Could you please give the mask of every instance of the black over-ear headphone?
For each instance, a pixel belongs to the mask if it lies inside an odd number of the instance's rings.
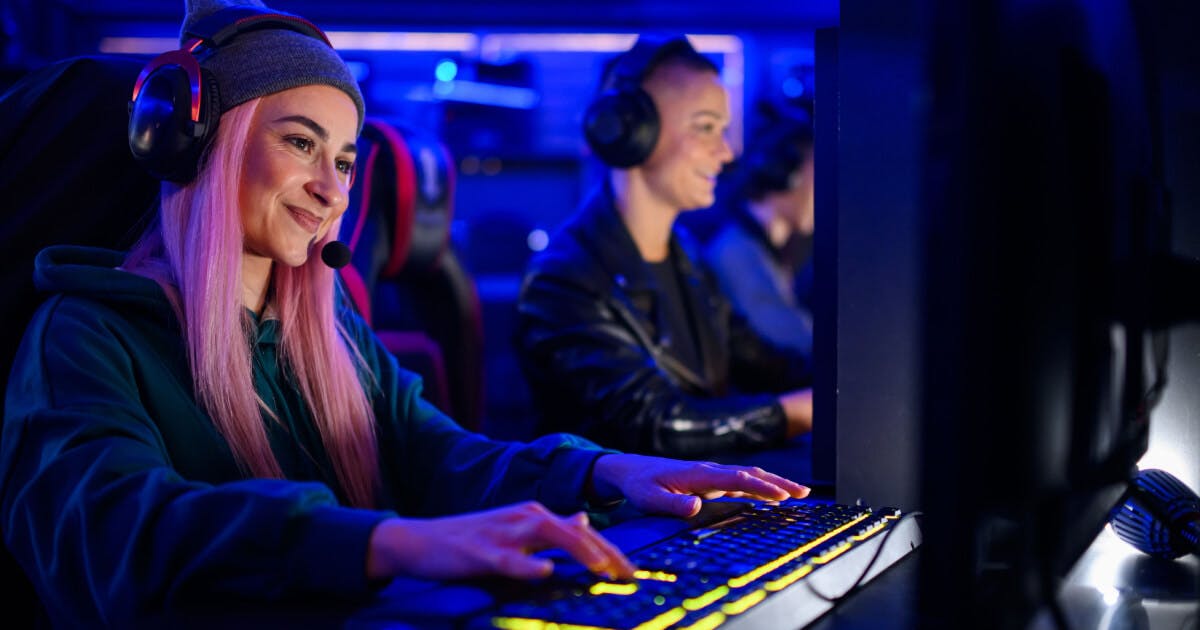
[[[642,81],[667,56],[677,51],[686,51],[697,54],[683,35],[664,38],[641,36],[631,49],[617,58],[611,68],[605,73],[604,90],[589,106],[584,117],[584,134],[591,151],[604,163],[617,168],[628,168],[639,165],[649,157],[657,142],[660,130],[660,119],[652,98],[641,86]]]
[[[253,7],[231,7],[217,12],[200,20],[186,31],[187,41],[180,49],[164,53],[151,60],[142,70],[135,84],[129,108],[128,142],[135,160],[156,178],[185,184],[195,177],[200,156],[215,134],[221,112],[218,85],[214,77],[200,66],[200,60],[208,53],[244,33],[264,29],[287,29],[330,43],[323,32],[311,22],[297,16],[269,12]]]

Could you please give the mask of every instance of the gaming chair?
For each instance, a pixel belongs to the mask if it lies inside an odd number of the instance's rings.
[[[351,204],[343,220],[341,237],[352,249],[351,265],[342,269],[343,282],[356,307],[403,366],[424,376],[427,399],[468,429],[480,429],[483,415],[483,340],[481,311],[475,285],[450,245],[455,169],[447,151],[438,140],[408,127],[368,117],[359,141],[358,182],[351,195]]]
[[[0,312],[0,386],[7,383],[12,361],[28,320],[43,298],[33,286],[33,261],[38,250],[57,243],[124,249],[130,247],[152,215],[160,184],[133,161],[126,138],[127,100],[144,61],[131,58],[96,56],[66,59],[30,72],[0,97],[0,243],[6,259],[0,270],[4,308]],[[38,600],[22,571],[4,548],[0,550],[0,571],[7,589],[5,621],[15,627],[36,627]],[[4,403],[0,397],[0,418]]]

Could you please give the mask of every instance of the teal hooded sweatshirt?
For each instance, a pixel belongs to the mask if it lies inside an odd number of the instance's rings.
[[[256,390],[280,421],[263,418],[287,481],[247,478],[195,397],[179,322],[160,286],[150,279],[119,270],[122,252],[59,246],[42,251],[36,260],[35,281],[40,289],[55,294],[38,309],[26,332],[9,380],[0,445],[0,524],[7,546],[26,571],[56,626],[135,626],[143,616],[192,601],[219,601],[224,594],[238,599],[270,600],[315,594],[356,596],[372,592],[364,571],[369,534],[381,520],[396,514],[419,517],[447,515],[535,499],[560,514],[587,508],[583,490],[591,464],[602,450],[584,439],[559,433],[527,444],[498,442],[464,430],[420,397],[420,378],[400,368],[358,315],[346,310],[340,316],[378,385],[368,389],[376,419],[383,487],[378,511],[347,507],[308,410],[277,359],[278,321],[257,322],[252,346]]]

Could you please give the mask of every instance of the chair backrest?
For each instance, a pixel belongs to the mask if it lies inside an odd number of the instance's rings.
[[[0,311],[0,388],[7,382],[13,358],[30,316],[44,298],[33,288],[33,257],[41,249],[52,244],[71,244],[123,249],[131,245],[153,213],[153,206],[160,184],[134,163],[126,140],[127,103],[143,62],[132,58],[97,56],[68,59],[31,71],[0,97],[0,247],[6,257],[0,272],[3,307]],[[38,619],[38,601],[29,583],[6,549],[0,550],[0,573],[6,586],[6,622],[14,627],[33,627]],[[3,413],[3,400],[0,396],[0,418]]]
[[[0,100],[0,248],[6,261],[0,270],[5,307],[0,313],[0,367],[4,380],[28,319],[41,300],[31,281],[35,253],[51,244],[73,244],[123,249],[131,245],[153,213],[153,204],[159,190],[159,183],[134,163],[126,140],[127,112],[126,106],[142,62],[128,57],[81,57],[58,62],[33,71],[10,88]]]
[[[343,279],[360,311],[402,364],[426,377],[426,398],[468,428],[479,429],[483,413],[483,337],[479,303],[474,281],[462,266],[450,245],[455,169],[446,148],[434,138],[415,129],[368,118],[359,142],[359,181],[352,193],[351,204],[343,221],[341,238],[352,248],[351,265],[343,269]]]
[[[376,288],[377,316],[385,328],[418,328],[433,338],[443,350],[449,386],[449,415],[468,428],[481,429],[484,415],[484,342],[481,308],[475,283],[452,246],[451,233],[453,219],[456,172],[453,159],[446,147],[433,136],[403,125],[394,125],[394,138],[404,143],[411,157],[413,201],[413,231],[406,262],[396,275]]]
[[[412,173],[411,158],[402,142],[397,142],[393,136],[394,130],[377,119],[366,119],[360,138],[356,185],[352,188],[349,205],[343,220],[340,237],[352,250],[351,266],[341,268],[341,276],[356,306],[368,323],[373,323],[371,295],[380,278],[394,277],[406,262],[412,237],[414,216],[413,185],[411,178],[398,176],[397,172],[408,176]]]

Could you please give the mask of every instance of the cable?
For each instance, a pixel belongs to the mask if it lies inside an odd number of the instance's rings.
[[[846,591],[839,595],[829,596],[822,593],[814,587],[811,580],[803,580],[805,584],[813,595],[825,601],[836,604],[855,593],[863,587],[871,570],[879,559],[890,537],[907,518],[923,516],[923,512],[914,511],[901,514],[900,518],[885,533],[867,564],[859,576]]]

